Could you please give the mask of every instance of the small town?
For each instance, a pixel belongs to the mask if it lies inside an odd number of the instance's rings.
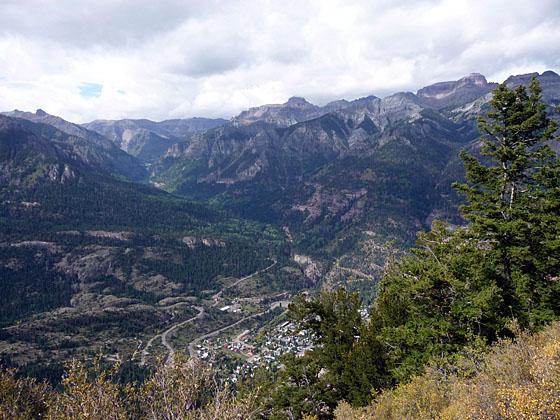
[[[208,339],[195,346],[197,357],[212,364],[222,370],[230,372],[229,379],[233,384],[243,378],[251,377],[256,369],[261,367],[267,370],[275,370],[283,368],[281,356],[290,353],[301,357],[313,346],[314,338],[308,330],[299,330],[294,322],[287,320],[277,325],[265,334],[252,335],[249,330],[245,330],[233,338],[227,338]]]

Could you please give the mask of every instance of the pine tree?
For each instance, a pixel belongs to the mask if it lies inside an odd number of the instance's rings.
[[[304,295],[298,295],[290,307],[290,314],[301,326],[315,337],[315,346],[301,357],[286,355],[283,360],[286,368],[279,371],[268,386],[271,396],[264,404],[270,413],[270,418],[301,418],[304,414],[313,415],[320,419],[332,419],[332,411],[340,401],[344,400],[354,405],[365,405],[370,401],[372,392],[386,385],[386,374],[382,356],[382,345],[377,341],[375,336],[368,333],[365,322],[360,313],[362,303],[357,292],[349,292],[342,288],[333,291],[323,291],[317,296],[310,298]]]
[[[501,311],[503,300],[501,291],[491,276],[492,268],[486,261],[487,249],[480,249],[478,242],[470,240],[468,230],[464,228],[453,230],[445,222],[434,222],[431,232],[419,233],[417,243],[410,253],[389,266],[379,286],[379,293],[373,307],[370,328],[372,334],[385,344],[385,361],[394,379],[398,381],[405,381],[422,371],[426,363],[436,359],[440,362],[467,347],[478,347],[495,339],[507,321]]]
[[[528,89],[522,86],[511,89],[502,83],[494,92],[488,117],[479,117],[479,128],[483,135],[481,139],[480,158],[463,151],[461,155],[466,169],[467,183],[454,185],[458,190],[466,195],[468,203],[462,207],[463,214],[470,223],[470,230],[476,238],[486,244],[492,251],[486,256],[493,262],[495,279],[503,292],[505,308],[525,326],[537,325],[550,320],[560,313],[558,303],[558,281],[551,280],[558,275],[558,188],[558,160],[546,142],[555,139],[557,124],[548,117],[546,106],[541,100],[541,89],[538,81],[533,79]]]

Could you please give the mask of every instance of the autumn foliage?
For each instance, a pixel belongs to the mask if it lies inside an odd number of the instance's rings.
[[[493,346],[491,352],[484,356],[472,354],[465,356],[454,365],[438,366],[431,366],[421,375],[393,389],[384,391],[376,397],[373,403],[366,408],[354,409],[347,403],[341,403],[336,411],[336,418],[342,420],[383,419],[516,419],[551,419],[560,417],[560,323],[556,322],[535,336],[523,333],[515,340],[503,340]]]

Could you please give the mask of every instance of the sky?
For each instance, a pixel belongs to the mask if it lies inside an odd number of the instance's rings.
[[[292,96],[302,96],[319,105],[341,98],[351,99],[372,94],[382,97],[398,91],[413,91],[437,81],[454,80],[473,72],[483,73],[490,81],[503,81],[508,75],[552,70],[560,73],[560,0],[249,0],[0,0],[0,110],[17,109],[31,111],[39,108],[74,122],[85,122],[97,119],[148,118],[155,120],[196,117],[231,117],[250,107],[268,103],[282,103]]]

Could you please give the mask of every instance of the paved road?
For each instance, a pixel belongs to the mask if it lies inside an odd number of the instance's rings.
[[[197,319],[201,319],[204,315],[204,307],[193,306],[200,312],[195,316],[179,323],[175,324],[163,332],[152,337],[147,343],[142,352],[140,366],[144,366],[146,363],[146,358],[149,354],[149,349],[150,347],[156,339],[161,338],[162,343],[168,351],[168,355],[166,363],[173,363],[175,351],[170,343],[169,344],[168,338],[169,334],[174,330],[183,326]]]
[[[161,338],[162,344],[167,348],[168,352],[168,356],[166,360],[166,364],[173,364],[175,351],[172,346],[167,339],[169,334],[178,328],[180,328],[189,323],[197,319],[201,319],[204,315],[204,308],[202,307],[194,306],[199,312],[197,315],[187,320],[174,325],[162,333]]]
[[[340,266],[340,258],[335,261],[335,269],[352,273],[352,274],[372,280],[374,279],[374,276],[352,268]],[[383,267],[380,266],[376,264],[371,264],[373,265],[377,268],[383,270]]]

